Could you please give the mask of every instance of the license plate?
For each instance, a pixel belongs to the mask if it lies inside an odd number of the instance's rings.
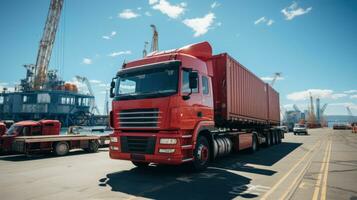
[[[141,154],[131,154],[131,159],[137,161],[145,161],[145,155]]]

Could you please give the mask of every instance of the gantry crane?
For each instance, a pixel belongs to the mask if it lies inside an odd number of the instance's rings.
[[[51,1],[43,34],[40,44],[38,52],[37,57],[35,68],[35,76],[33,85],[33,89],[37,90],[44,89],[47,77],[48,66],[49,64],[52,51],[58,26],[63,5],[63,0],[51,0]]]
[[[350,119],[351,124],[354,120],[354,116],[349,106],[346,106],[347,111],[350,118]]]
[[[86,77],[76,76],[76,79],[80,82],[84,83],[86,86],[88,90],[90,95],[93,96],[94,96],[94,93],[89,81]],[[93,101],[91,103],[91,113],[94,113],[95,110],[97,114],[100,115],[100,112],[96,104],[95,99],[93,99]]]
[[[154,52],[159,50],[158,45],[158,33],[155,25],[151,24],[153,25],[150,25],[153,31],[153,34],[151,46],[151,52]]]

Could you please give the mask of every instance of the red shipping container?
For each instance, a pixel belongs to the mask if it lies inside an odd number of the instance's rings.
[[[268,92],[268,118],[270,123],[279,123],[280,121],[280,109],[279,104],[280,106],[279,97],[279,93],[274,90],[269,84],[267,84]]]
[[[214,93],[215,119],[218,125],[223,125],[222,123],[229,121],[246,121],[258,123],[267,123],[268,119],[268,107],[267,88],[266,83],[259,78],[239,63],[226,53],[212,56],[213,81]]]

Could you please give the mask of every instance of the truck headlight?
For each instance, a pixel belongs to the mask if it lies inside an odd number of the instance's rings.
[[[177,143],[177,139],[171,138],[161,138],[160,140],[160,144],[176,144]]]
[[[113,150],[118,151],[119,149],[119,147],[115,146],[112,146],[110,147],[112,151]]]
[[[175,149],[159,149],[159,153],[174,153],[175,151]]]
[[[110,141],[114,143],[114,142],[118,142],[118,138],[116,137],[110,137]]]

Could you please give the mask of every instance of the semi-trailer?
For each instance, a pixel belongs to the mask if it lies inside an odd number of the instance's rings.
[[[146,167],[151,163],[176,165],[189,162],[195,170],[204,170],[214,158],[234,152],[249,149],[253,152],[262,144],[271,145],[280,143],[285,134],[277,127],[280,123],[279,94],[271,87],[226,53],[216,55],[212,55],[212,47],[207,41],[172,50],[152,53],[141,59],[123,64],[122,68],[112,80],[110,94],[113,99],[110,115],[110,124],[114,131],[111,135],[109,155],[113,159],[131,160],[137,167]]]
[[[0,152],[5,153],[17,153],[29,155],[33,153],[44,152],[52,152],[59,156],[65,156],[72,149],[82,149],[90,153],[97,152],[100,145],[100,141],[109,140],[109,135],[60,135],[61,123],[57,120],[42,120],[40,121],[21,121],[13,124],[0,138]],[[0,123],[0,129],[2,127]]]

